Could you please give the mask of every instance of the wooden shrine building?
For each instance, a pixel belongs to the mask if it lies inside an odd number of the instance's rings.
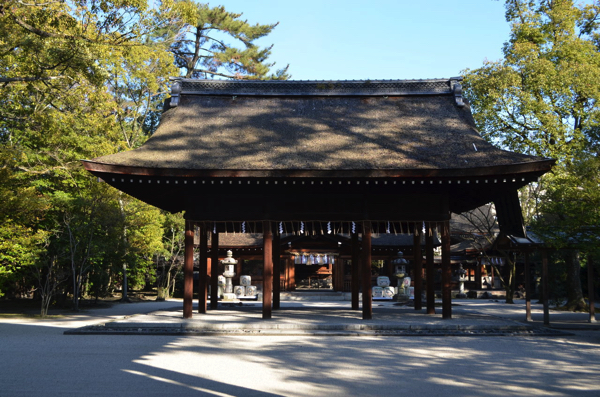
[[[84,161],[85,168],[114,187],[157,207],[172,212],[185,211],[186,225],[184,318],[192,317],[194,230],[200,228],[199,312],[206,312],[208,235],[211,234],[211,264],[218,263],[218,233],[261,233],[263,237],[263,318],[271,318],[273,309],[279,309],[279,287],[280,263],[279,240],[282,233],[343,233],[352,235],[352,307],[358,309],[359,284],[362,280],[362,311],[364,320],[372,318],[371,285],[371,234],[407,230],[415,235],[414,251],[417,258],[424,247],[426,273],[430,275],[433,264],[433,229],[441,235],[442,261],[442,316],[451,318],[451,279],[449,225],[451,213],[460,213],[490,202],[495,202],[500,227],[507,235],[524,236],[524,230],[517,190],[551,169],[554,160],[515,153],[495,148],[477,133],[468,103],[462,98],[460,78],[429,80],[355,81],[260,81],[175,79],[159,127],[153,136],[138,149]],[[421,309],[421,262],[417,259],[415,273],[415,309]],[[434,313],[434,292],[427,276],[427,313]],[[425,246],[421,247],[421,232],[425,232]],[[213,292],[218,279],[212,276]],[[214,293],[210,305],[217,304]]]

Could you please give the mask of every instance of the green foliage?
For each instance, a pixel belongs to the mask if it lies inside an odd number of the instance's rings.
[[[48,233],[37,227],[47,207],[47,201],[37,193],[36,189],[27,185],[17,177],[15,170],[18,160],[18,153],[11,150],[0,150],[0,296],[3,296],[3,285],[10,284],[12,275],[24,268],[35,263],[43,249]]]
[[[583,156],[574,160],[566,167],[559,167],[544,180],[544,190],[543,199],[540,204],[540,210],[542,215],[534,220],[533,225],[537,231],[546,237],[552,246],[559,249],[576,247],[587,252],[596,250],[600,239],[600,231],[598,227],[600,223],[600,160],[593,156]]]
[[[526,203],[527,219],[540,226],[544,217],[552,226],[554,243],[563,246],[585,227],[599,224],[596,207],[600,191],[598,184],[598,135],[600,119],[600,84],[600,50],[599,43],[600,3],[576,6],[572,0],[506,0],[506,17],[511,26],[511,37],[504,47],[504,60],[487,62],[479,69],[465,72],[466,94],[472,104],[477,125],[485,138],[511,150],[558,159],[558,163],[552,173],[547,174],[535,188],[522,197],[532,198],[534,202]]]
[[[155,272],[152,259],[155,253],[163,251],[163,226],[165,222],[165,215],[158,209],[147,204],[134,199],[129,199],[124,204],[123,208],[126,233],[126,249],[125,260],[128,264],[128,281],[135,287],[139,288],[144,287],[147,282],[152,283],[155,281]]]
[[[156,265],[157,287],[158,295],[157,299],[162,300],[172,296],[174,289],[176,279],[182,268],[182,259],[184,247],[185,223],[183,213],[178,213],[172,214],[168,213],[164,213],[163,234],[163,246],[161,250],[155,252],[154,260]]]
[[[259,48],[254,41],[269,34],[278,24],[252,25],[245,20],[240,19],[243,14],[228,12],[223,6],[211,7],[207,4],[197,4],[193,18],[189,23],[179,40],[172,45],[171,50],[175,56],[176,63],[186,78],[211,78],[217,76],[239,79],[277,79],[284,80],[289,78],[286,67],[269,74],[274,64],[266,62],[273,47]],[[237,46],[227,43],[226,39],[234,39]]]
[[[591,251],[596,249],[598,238],[600,193],[599,168],[600,82],[600,2],[576,6],[572,0],[506,0],[506,19],[511,25],[510,39],[503,47],[504,60],[487,62],[479,69],[465,71],[466,94],[472,105],[476,122],[483,136],[490,141],[514,151],[557,159],[557,166],[536,184],[523,191],[525,217],[550,247],[571,249],[566,262],[566,269],[570,307],[584,307],[579,278],[579,259],[573,250]]]
[[[580,152],[590,150],[597,144],[598,124],[600,120],[600,111],[596,103],[600,97],[600,54],[594,38],[598,36],[598,17],[600,5],[574,6],[571,0],[537,1],[509,0],[506,4],[508,21],[511,25],[511,35],[503,50],[505,58],[500,61],[487,61],[482,68],[465,71],[465,82],[466,94],[473,107],[477,124],[484,137],[509,149],[536,155],[555,158],[561,161],[569,161]]]
[[[271,63],[266,63],[271,47],[260,49],[253,41],[268,34],[276,25],[250,25],[235,14],[189,0],[79,0],[43,1],[1,0],[0,5],[0,293],[29,293],[35,289],[42,298],[42,314],[60,287],[65,295],[71,295],[76,309],[80,293],[100,297],[109,293],[121,282],[123,265],[127,265],[129,282],[137,287],[154,282],[156,277],[168,274],[164,286],[171,291],[180,266],[180,253],[183,246],[183,214],[165,214],[96,180],[81,167],[80,161],[135,148],[141,145],[157,126],[170,77],[179,74],[189,48],[199,53],[189,68],[198,76],[214,75],[238,78],[287,78],[286,68],[270,74]],[[223,37],[233,38],[241,48],[225,44]],[[201,44],[194,48],[193,37],[198,37]],[[20,279],[20,291],[12,281]]]
[[[162,226],[153,221],[139,230],[148,235],[142,238],[134,232],[129,240],[122,236],[128,225],[147,221],[146,210],[123,214],[124,209],[141,203],[120,206],[120,195],[107,185],[99,183],[81,167],[80,161],[138,146],[145,138],[142,128],[146,115],[157,108],[156,101],[165,93],[168,76],[177,73],[172,56],[167,50],[172,37],[159,34],[166,28],[180,30],[189,4],[166,0],[152,8],[145,0],[98,1],[94,0],[53,2],[6,0],[0,6],[0,139],[2,158],[0,197],[2,272],[26,274],[25,265],[51,263],[70,270],[73,285],[70,290],[76,298],[83,285],[98,293],[109,289],[112,270],[127,262],[144,264],[139,271],[144,272],[154,249],[160,242]],[[37,271],[38,279],[48,273]],[[53,274],[64,274],[57,269]]]

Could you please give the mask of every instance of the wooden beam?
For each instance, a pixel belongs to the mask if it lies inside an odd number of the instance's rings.
[[[262,319],[268,319],[272,318],[272,302],[273,280],[273,252],[272,247],[273,239],[271,229],[271,224],[267,221],[263,221],[263,300]]]
[[[185,223],[184,256],[184,291],[183,314],[183,318],[187,319],[192,318],[193,314],[193,262],[194,240],[194,223],[186,220]]]
[[[273,309],[275,310],[280,309],[281,276],[280,238],[280,235],[276,224],[273,224],[273,236],[272,247],[273,269]]]
[[[531,292],[530,294],[531,286],[530,268],[529,259],[529,253],[526,252],[524,255],[524,262],[525,284],[526,316],[525,320],[529,322],[532,321],[531,312]]]
[[[211,309],[218,309],[218,284],[219,262],[218,250],[219,244],[219,233],[211,232],[211,303],[210,305]]]
[[[445,221],[440,224],[442,231],[442,304],[442,319],[452,319],[451,294],[451,280],[452,276],[451,272],[450,249],[450,243],[449,222]]]
[[[588,289],[589,311],[589,318],[588,323],[596,323],[595,312],[595,304],[594,299],[595,301],[594,280],[594,265],[592,255],[593,254],[589,253],[587,262],[588,272]]]
[[[202,223],[200,226],[200,234],[199,257],[199,277],[198,284],[199,282],[198,295],[198,313],[206,313],[207,309],[207,292],[208,252],[208,236],[206,224]]]
[[[422,276],[423,272],[422,253],[421,245],[422,227],[422,223],[415,223],[415,227],[413,243],[414,269],[414,310],[422,310]]]
[[[359,303],[360,281],[360,273],[359,269],[360,263],[360,248],[358,236],[358,233],[352,233],[351,236],[351,287],[352,309],[355,310],[359,310]]]
[[[427,289],[426,293],[427,305],[427,314],[435,314],[435,281],[434,258],[433,229],[429,223],[427,227],[426,238],[426,277]]]
[[[542,252],[542,291],[543,313],[543,321],[544,325],[548,326],[550,325],[549,310],[549,304],[548,300],[549,294],[548,266],[548,257],[547,250],[543,249]]]
[[[371,222],[368,221],[363,222],[362,247],[362,256],[363,260],[362,267],[362,298],[363,320],[368,320],[372,319],[372,296],[371,273]]]

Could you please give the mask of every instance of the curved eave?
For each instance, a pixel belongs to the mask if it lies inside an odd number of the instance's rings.
[[[556,162],[552,159],[538,161],[472,168],[436,169],[389,169],[349,170],[339,169],[335,170],[277,169],[266,170],[256,169],[252,170],[236,169],[193,169],[171,168],[155,168],[110,164],[98,162],[91,160],[82,160],[84,167],[92,173],[161,177],[206,178],[351,178],[454,178],[487,177],[507,175],[519,175],[526,174],[540,176],[549,171]]]

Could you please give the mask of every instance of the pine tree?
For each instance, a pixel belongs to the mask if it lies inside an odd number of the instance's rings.
[[[256,40],[269,34],[278,24],[252,25],[245,20],[240,19],[243,14],[228,12],[223,6],[211,7],[207,4],[197,4],[195,22],[187,26],[180,39],[171,46],[171,50],[175,56],[176,65],[180,68],[185,78],[208,78],[221,77],[237,79],[275,79],[284,80],[290,77],[287,73],[288,66],[270,73],[274,63],[268,63],[267,59],[271,53],[272,46],[261,48],[254,44]],[[235,40],[237,47],[226,42],[229,37]]]

